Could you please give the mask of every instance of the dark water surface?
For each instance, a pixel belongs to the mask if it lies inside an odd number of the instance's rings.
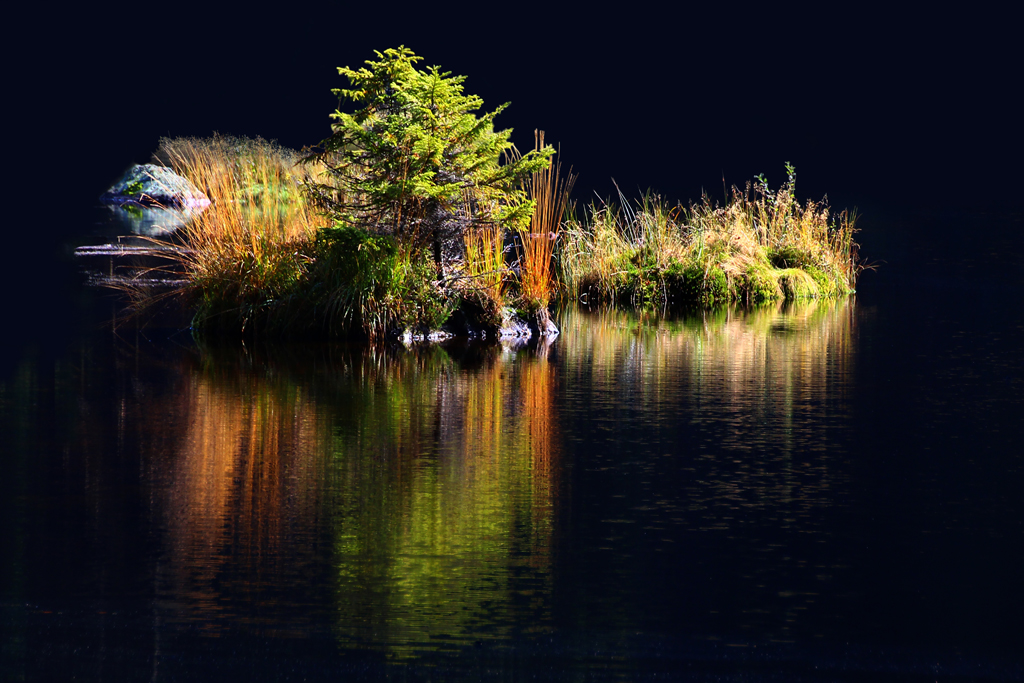
[[[370,350],[320,345],[196,345],[186,333],[98,329],[70,334],[57,354],[29,347],[1,382],[0,611],[4,680],[454,680],[1020,680],[1024,675],[1024,452],[1020,444],[1024,325],[1016,300],[1024,271],[1018,237],[966,255],[914,240],[909,228],[875,235],[890,263],[865,277],[856,300],[672,316],[566,308],[558,317],[563,333],[552,343],[517,349],[493,345]],[[987,217],[958,221],[944,232],[983,230]],[[85,292],[83,306],[106,310]]]

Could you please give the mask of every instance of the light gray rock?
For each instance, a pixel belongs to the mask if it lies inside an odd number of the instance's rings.
[[[529,325],[524,321],[511,309],[505,309],[502,316],[503,320],[502,325],[498,332],[498,339],[502,340],[509,339],[528,339],[533,335]]]
[[[153,237],[165,237],[173,233],[185,225],[203,209],[148,207],[144,207],[137,204],[122,203],[124,204],[107,204],[106,208],[111,211],[114,223],[119,226],[120,230],[126,230],[138,235]]]
[[[551,317],[547,308],[541,308],[534,314],[529,322],[532,332],[543,338],[557,336],[560,332]]]
[[[111,188],[100,197],[100,201],[110,204],[148,208],[180,209],[201,210],[210,205],[210,199],[189,181],[166,167],[152,164],[133,165]]]

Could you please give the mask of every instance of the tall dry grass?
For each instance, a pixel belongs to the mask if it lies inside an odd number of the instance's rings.
[[[173,170],[189,179],[211,199],[212,205],[186,232],[188,244],[213,258],[223,253],[249,254],[257,258],[263,256],[270,245],[308,239],[323,222],[309,207],[301,192],[301,183],[310,171],[307,166],[296,166],[297,153],[264,140],[215,136],[207,139],[188,138],[162,139],[154,158],[169,163]]]
[[[776,191],[772,191],[763,175],[759,176],[741,192],[734,186],[731,200],[721,209],[712,206],[707,197],[691,208],[688,218],[691,225],[705,232],[726,232],[732,240],[745,241],[744,250],[747,262],[757,262],[759,255],[754,243],[761,248],[772,266],[777,269],[813,269],[827,276],[838,287],[853,291],[860,268],[858,261],[858,246],[854,240],[856,212],[841,211],[834,215],[826,200],[799,202],[795,191],[796,174],[794,166],[786,163],[787,181]]]
[[[574,217],[566,222],[558,256],[559,288],[570,295],[594,290],[602,297],[614,298],[618,283],[626,276],[637,270],[637,264],[647,264],[663,271],[672,264],[692,256],[693,247],[680,220],[681,215],[678,207],[670,207],[657,196],[645,195],[635,207],[619,192],[619,203],[605,202],[600,206],[592,205],[585,210],[582,220]]]
[[[471,280],[470,288],[479,289],[491,300],[499,303],[503,301],[504,277],[506,270],[504,262],[503,231],[500,226],[495,225],[470,230],[465,233],[464,238],[466,253],[466,267],[467,279]]]
[[[619,202],[590,206],[581,220],[568,220],[559,255],[560,286],[568,295],[613,300],[628,297],[636,302],[665,304],[673,300],[673,286],[678,297],[695,304],[714,291],[712,298],[757,301],[787,298],[842,296],[854,290],[860,268],[854,237],[856,214],[843,211],[833,215],[826,201],[799,203],[795,191],[795,170],[787,163],[788,179],[777,192],[770,189],[762,175],[742,191],[735,188],[723,207],[706,197],[688,207],[668,206],[657,197],[647,196],[634,205],[619,192]]]
[[[528,306],[542,308],[548,305],[554,286],[552,257],[575,177],[570,171],[563,179],[560,160],[533,174],[526,184],[527,195],[535,204],[529,229],[520,231],[520,268],[519,277],[522,296]],[[535,130],[535,150],[544,149],[544,131]]]
[[[310,171],[304,166],[296,166],[297,153],[264,140],[216,136],[206,139],[190,138],[162,139],[154,158],[190,180],[211,198],[212,205],[179,232],[187,248],[177,252],[187,280],[184,293],[199,301],[199,317],[233,310],[241,316],[242,324],[277,297],[284,296],[292,283],[303,274],[310,259],[308,254],[315,232],[327,222],[305,201],[300,185]]]
[[[471,227],[464,233],[465,260],[464,277],[459,280],[460,286],[465,290],[480,292],[494,307],[501,308],[504,304],[505,277],[508,270],[505,265],[504,232],[500,224],[492,221],[482,221],[470,220]],[[474,218],[479,201],[467,192],[464,202],[464,210],[469,217]]]

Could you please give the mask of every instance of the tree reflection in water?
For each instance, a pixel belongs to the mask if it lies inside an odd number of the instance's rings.
[[[961,339],[922,360],[906,352],[928,342],[928,334],[847,301],[669,316],[646,313],[568,309],[558,314],[562,335],[545,347],[454,346],[376,351],[314,346],[204,348],[117,331],[124,342],[92,334],[64,355],[27,355],[0,385],[0,431],[5,435],[3,613],[8,652],[26,679],[65,679],[107,671],[117,680],[234,670],[243,659],[256,678],[337,665],[338,672],[481,671],[608,673],[694,661],[734,644],[844,671],[874,671],[906,657],[908,670],[930,672],[934,662],[994,667],[985,647],[1004,659],[1016,642],[998,621],[1015,603],[1015,556],[1008,550],[1014,495],[1010,436],[1014,373],[1009,361],[982,372]],[[966,337],[988,349],[1008,349],[1007,342],[985,346],[985,327]],[[388,670],[388,661],[416,662],[409,670]],[[963,401],[990,390],[973,410]],[[722,672],[741,662],[725,653]],[[894,651],[892,660],[864,653]],[[941,364],[937,382],[924,378]]]
[[[107,586],[112,575],[124,581],[156,580],[156,642],[182,633],[283,638],[316,635],[344,647],[383,651],[398,659],[483,641],[528,638],[598,615],[607,627],[660,627],[660,617],[683,623],[690,587],[677,580],[669,593],[649,558],[671,556],[668,573],[684,567],[697,532],[714,534],[713,574],[724,586],[742,567],[752,576],[728,585],[736,610],[721,617],[785,638],[795,609],[811,609],[819,575],[836,574],[846,558],[797,557],[807,543],[780,550],[781,532],[809,540],[829,532],[828,507],[842,504],[849,464],[840,444],[849,442],[847,393],[855,331],[852,302],[811,304],[792,307],[709,313],[674,319],[647,314],[566,310],[561,315],[563,334],[551,344],[520,349],[492,346],[373,350],[294,345],[275,348],[116,348],[59,365],[48,380],[30,364],[2,389],[17,418],[8,430],[27,463],[36,451],[63,462],[61,486],[81,494],[66,497],[83,555],[93,557],[75,585]],[[132,521],[117,500],[131,471],[146,520]],[[30,576],[26,558],[14,553],[10,570]],[[160,548],[154,555],[132,552],[139,538]],[[32,534],[57,534],[39,518]]]
[[[572,308],[563,315],[563,334],[556,342],[518,350],[497,346],[376,350],[278,349],[261,354],[206,350],[177,395],[188,422],[172,465],[165,506],[170,548],[162,574],[173,616],[214,633],[241,625],[297,635],[328,617],[342,647],[383,649],[400,658],[488,639],[501,639],[551,629],[552,544],[562,441],[557,402],[575,405],[582,391],[593,406],[584,429],[607,427],[606,420],[635,420],[656,438],[681,420],[689,423],[696,443],[674,444],[692,475],[671,496],[657,486],[626,491],[634,507],[655,511],[643,525],[669,542],[680,527],[755,533],[743,511],[757,509],[761,523],[815,532],[815,513],[829,504],[835,473],[827,457],[813,457],[828,446],[829,413],[842,414],[854,319],[850,302],[713,312],[676,320],[609,310],[592,315]],[[333,605],[325,605],[319,581],[330,585]],[[596,458],[623,457],[615,449],[592,454]],[[625,471],[621,485],[630,488],[632,475]]]
[[[281,360],[209,353],[189,377],[179,399],[187,402],[188,426],[175,462],[166,505],[171,548],[165,574],[174,618],[198,624],[212,632],[246,623],[262,628],[302,631],[302,620],[280,624],[274,598],[287,593],[291,602],[309,576],[303,573],[327,558],[333,576],[337,637],[345,647],[386,647],[395,655],[510,635],[518,629],[542,629],[549,620],[551,523],[553,502],[552,463],[557,449],[553,408],[553,370],[543,353],[494,347],[468,351],[460,362],[438,347],[390,352],[368,351]]]

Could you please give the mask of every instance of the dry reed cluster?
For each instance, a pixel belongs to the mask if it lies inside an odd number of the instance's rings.
[[[206,139],[189,138],[161,139],[154,161],[170,166],[175,172],[189,179],[211,199],[212,204],[179,232],[186,248],[180,251],[178,267],[183,269],[188,283],[181,292],[198,305],[197,321],[229,312],[238,317],[243,327],[288,294],[296,281],[304,275],[311,260],[309,253],[318,229],[327,225],[302,196],[301,185],[309,171],[296,163],[298,154],[265,140],[217,136]]]
[[[521,254],[519,264],[521,294],[528,308],[547,308],[554,285],[552,257],[575,177],[570,171],[565,179],[561,178],[561,163],[559,154],[559,160],[532,174],[527,183],[527,194],[535,204],[528,232],[520,231]],[[544,149],[544,132],[535,130],[535,150]]]

